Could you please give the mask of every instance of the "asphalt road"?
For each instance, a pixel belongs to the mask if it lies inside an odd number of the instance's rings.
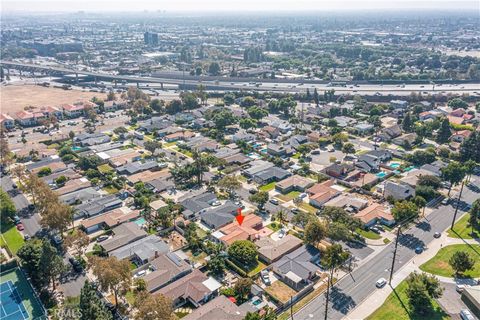
[[[350,275],[341,279],[333,288],[328,311],[328,319],[341,319],[376,290],[375,283],[381,277],[388,279],[392,261],[394,246],[393,242],[384,248],[385,249],[353,271]],[[450,205],[446,206],[441,206],[432,212],[429,216],[418,224],[403,232],[399,240],[396,262],[394,270],[398,270],[411,259],[416,255],[414,251],[417,246],[424,246],[428,251],[428,245],[433,239],[433,232],[442,231],[450,227],[455,209]],[[295,320],[306,320],[323,318],[325,311],[325,295],[321,294],[293,316]],[[468,188],[464,188],[462,198],[463,201],[470,204],[476,199],[480,197],[479,194]],[[480,178],[476,175],[473,179],[473,185],[480,185]],[[457,217],[458,220],[465,212],[459,210]]]

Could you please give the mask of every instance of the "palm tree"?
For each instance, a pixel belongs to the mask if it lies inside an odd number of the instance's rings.
[[[276,213],[276,220],[278,220],[281,225],[284,226],[286,222],[287,217],[287,213],[282,209]]]

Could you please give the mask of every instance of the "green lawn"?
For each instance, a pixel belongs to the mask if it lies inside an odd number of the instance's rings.
[[[287,194],[283,194],[275,196],[285,202],[291,201],[292,200],[297,197],[302,193],[298,191],[292,191]]]
[[[281,227],[280,223],[272,222],[271,224],[267,225],[267,229],[268,228],[274,231],[275,232],[281,229]]]
[[[373,240],[377,240],[381,238],[382,237],[378,234],[372,231],[368,230],[368,231],[361,228],[357,228],[356,232],[362,236],[362,237]]]
[[[118,193],[119,190],[112,186],[107,186],[102,189],[107,192],[109,194],[114,194]]]
[[[17,252],[23,244],[24,242],[23,236],[21,235],[13,224],[7,224],[2,222],[1,235],[2,239],[1,243],[4,245],[8,246],[8,247],[13,254],[16,254]]]
[[[113,168],[108,164],[103,164],[97,167],[97,168],[99,172],[103,174],[113,171]]]
[[[294,159],[299,159],[301,157],[301,153],[296,153],[291,157]]]
[[[274,189],[276,184],[275,182],[272,182],[270,183],[259,187],[259,191],[263,191],[268,192]]]
[[[164,148],[169,148],[167,147],[175,146],[177,142],[167,142],[169,143],[164,143],[162,144]]]
[[[468,220],[469,220],[470,215],[471,214],[467,213],[460,219],[455,223],[453,230],[449,230],[448,232],[448,236],[454,238],[460,238],[467,239],[480,238],[480,234],[478,230],[474,230],[473,236],[473,238],[471,233],[472,229],[469,224]]]
[[[473,270],[467,271],[465,272],[464,276],[469,277],[480,277],[480,245],[457,244],[451,245],[441,248],[437,254],[431,259],[419,267],[421,270],[430,273],[442,276],[449,277],[454,277],[454,272],[448,262],[454,253],[458,251],[464,251],[470,254],[471,257],[475,260],[475,264]]]
[[[408,305],[408,299],[406,295],[407,283],[403,280],[388,297],[381,307],[374,311],[366,320],[382,320],[386,319],[391,320],[405,320],[409,319],[418,320],[428,319],[431,320],[450,319],[450,317],[443,311],[435,300],[432,300],[432,308],[430,313],[425,316],[421,316],[414,314],[412,314]]]
[[[311,214],[315,214],[317,211],[317,209],[311,205],[305,202],[301,202],[298,206],[301,210],[302,209]]]

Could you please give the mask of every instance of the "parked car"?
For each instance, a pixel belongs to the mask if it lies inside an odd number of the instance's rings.
[[[254,194],[258,192],[255,188],[251,188],[253,189],[249,189],[249,193],[252,194]]]
[[[18,223],[16,226],[17,230],[22,231],[24,230],[24,227],[22,223]]]
[[[16,214],[13,218],[13,219],[15,223],[16,224],[22,223],[21,222],[21,220],[20,219]]]
[[[421,246],[415,248],[415,252],[416,254],[420,254],[424,251],[423,247],[419,247]]]
[[[369,229],[375,233],[379,234],[380,232],[380,230],[376,227],[370,227]]]
[[[462,320],[475,320],[475,318],[468,309],[462,309],[460,313],[460,316]]]
[[[381,278],[377,280],[375,285],[376,285],[377,288],[381,288],[385,286],[387,282],[388,281],[384,278]]]
[[[435,238],[440,238],[441,237],[441,233],[439,232],[435,232],[433,236]]]
[[[299,196],[299,198],[304,199],[306,196],[307,198],[307,193],[301,193]]]
[[[74,258],[72,257],[71,257],[68,259],[73,268],[73,270],[78,273],[79,273],[83,271],[83,268],[80,262]]]
[[[280,202],[276,199],[270,199],[269,202],[275,205],[278,205],[279,203]]]
[[[444,198],[441,202],[442,205],[448,205],[450,199],[448,198]]]
[[[278,233],[278,237],[281,238],[283,238],[286,234],[286,233],[285,229],[281,229]]]
[[[262,270],[260,274],[263,282],[268,286],[272,284],[271,283],[269,276],[269,272],[266,270]]]
[[[456,291],[460,293],[462,293],[465,289],[470,287],[470,285],[458,284],[456,286]]]
[[[96,242],[101,242],[106,240],[110,237],[107,235],[103,235],[99,236],[96,240],[98,241]]]

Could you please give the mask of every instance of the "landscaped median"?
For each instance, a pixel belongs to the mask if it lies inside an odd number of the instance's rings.
[[[431,259],[425,263],[420,266],[420,269],[425,272],[441,276],[448,277],[454,277],[454,271],[448,262],[455,252],[459,252],[462,251],[468,253],[469,255],[475,262],[474,268],[472,270],[468,270],[464,272],[463,276],[468,277],[480,277],[480,245],[474,244],[454,244],[456,245],[451,245],[441,248],[437,254]]]
[[[407,283],[405,280],[401,282],[387,298],[380,308],[374,311],[366,320],[382,320],[386,319],[390,320],[429,319],[429,320],[450,319],[449,315],[445,313],[434,299],[431,300],[432,306],[430,313],[426,316],[425,315],[421,316],[412,313],[408,304],[408,298],[406,294]]]

